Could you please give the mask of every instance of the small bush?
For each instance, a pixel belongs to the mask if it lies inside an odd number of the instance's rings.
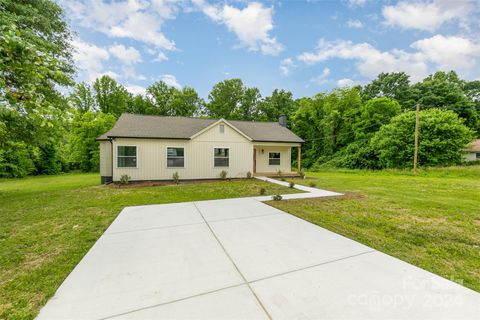
[[[263,187],[261,187],[259,191],[260,195],[265,195],[266,191],[267,190]]]
[[[316,187],[316,183],[314,182],[310,182],[309,186],[312,187]]]
[[[272,196],[272,198],[274,201],[278,201],[282,200],[282,196],[280,195],[276,195]]]
[[[280,170],[277,171],[277,176],[280,177],[282,177],[282,171]]]
[[[178,172],[174,172],[176,173],[173,173],[172,178],[175,183],[175,184],[179,184],[179,180],[180,178]]]
[[[251,179],[252,178],[252,174],[249,170],[246,175],[247,179]]]
[[[306,178],[305,171],[304,169],[301,169],[300,173],[300,177],[303,179],[305,179]]]
[[[284,181],[285,181],[287,180],[283,177],[279,180]]]
[[[291,182],[290,180],[289,185],[290,188],[294,188],[295,184],[292,180]]]
[[[220,173],[220,178],[222,179],[226,179],[228,173],[226,172],[228,171],[222,170]]]
[[[126,175],[122,175],[120,179],[120,183],[123,185],[128,185],[131,178],[130,176]]]

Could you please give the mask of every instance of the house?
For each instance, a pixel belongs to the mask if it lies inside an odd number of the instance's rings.
[[[464,154],[463,156],[465,161],[480,161],[480,139],[476,139],[478,140],[474,140],[465,150],[464,148]]]
[[[174,173],[178,173],[180,179],[210,179],[219,178],[222,171],[227,171],[227,178],[246,178],[248,171],[254,175],[272,175],[280,171],[286,175],[292,174],[291,163],[291,150],[298,147],[298,167],[295,174],[300,172],[301,158],[301,145],[304,141],[286,128],[286,116],[281,116],[278,122],[258,122],[182,117],[174,117],[122,114],[112,129],[96,139],[100,142],[100,170],[102,183],[117,181],[124,175],[128,175],[132,181],[171,180]]]

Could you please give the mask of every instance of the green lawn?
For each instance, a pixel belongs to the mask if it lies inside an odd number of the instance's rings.
[[[197,184],[181,184],[177,186],[166,186],[123,189],[100,186],[98,174],[67,174],[69,175],[36,177],[18,180],[0,180],[0,319],[32,319],[53,294],[64,279],[125,206],[240,197],[258,195],[261,187],[266,189],[267,194],[287,193],[296,192],[291,189],[255,180],[241,180],[212,182]]]
[[[408,171],[387,171],[377,172],[333,170],[307,174],[308,180],[294,180],[307,185],[313,182],[320,188],[346,193],[346,197],[269,202],[270,204],[304,219],[425,269],[480,292],[480,166],[471,167],[422,170],[417,177]]]

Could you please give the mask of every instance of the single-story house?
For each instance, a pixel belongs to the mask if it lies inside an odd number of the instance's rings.
[[[480,139],[476,139],[478,140],[474,140],[465,150],[464,148],[464,160],[467,161],[480,161]]]
[[[102,183],[117,181],[124,175],[128,175],[132,181],[171,180],[176,171],[181,179],[210,179],[219,178],[222,171],[226,171],[229,178],[245,178],[248,172],[254,175],[272,175],[280,171],[286,175],[296,174],[300,172],[302,139],[286,128],[286,116],[281,116],[278,122],[260,122],[184,117],[173,117],[127,114],[122,114],[112,129],[96,139],[100,142],[100,170]],[[298,167],[294,174],[291,168],[291,156],[292,148],[298,148]]]

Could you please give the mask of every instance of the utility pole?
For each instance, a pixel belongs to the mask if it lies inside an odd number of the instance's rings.
[[[413,170],[415,176],[417,172],[418,149],[419,129],[419,116],[420,106],[417,102],[416,109],[416,113],[415,132],[414,153],[414,157]]]

